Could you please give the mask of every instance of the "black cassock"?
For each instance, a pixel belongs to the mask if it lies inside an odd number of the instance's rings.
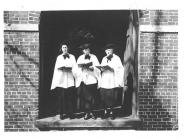
[[[63,114],[72,115],[76,110],[76,94],[75,87],[70,87],[66,89],[66,88],[57,87],[56,89],[57,101],[56,105],[57,107],[56,106],[57,112],[57,114]]]
[[[91,111],[97,108],[98,105],[97,105],[99,101],[98,98],[99,100],[99,94],[97,90],[97,84],[95,84],[87,85],[82,82],[80,86],[77,89],[78,101],[77,105],[78,111],[82,111],[86,112]]]
[[[79,66],[79,70],[78,72],[79,74],[77,78],[76,77],[77,91],[78,98],[77,103],[77,107],[78,111],[87,112],[88,112],[95,109],[96,107],[96,102],[99,97],[99,94],[97,90],[98,77],[100,76],[100,71],[94,67],[99,65],[99,64],[98,60],[96,56],[92,54],[89,54],[88,58],[85,57],[87,56],[83,54],[78,58],[77,63],[78,65],[86,63],[85,64],[91,63],[91,67],[93,67],[93,69],[92,70],[88,68],[84,68]]]

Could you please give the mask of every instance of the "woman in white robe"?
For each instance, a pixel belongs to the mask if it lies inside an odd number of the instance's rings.
[[[104,68],[101,68],[101,80],[99,86],[100,84],[100,92],[102,104],[104,109],[105,109],[102,118],[105,118],[110,115],[111,119],[114,119],[113,109],[112,109],[116,102],[116,100],[115,96],[117,93],[118,88],[120,88],[124,87],[124,79],[123,81],[124,75],[124,68],[121,61],[120,57],[113,53],[114,44],[107,44],[105,48],[105,50],[106,56],[102,58],[101,66]]]
[[[79,47],[83,50],[83,54],[78,58],[77,63],[79,67],[77,72],[76,79],[76,84],[78,95],[78,109],[85,112],[84,120],[91,118],[96,119],[96,117],[92,111],[95,107],[95,104],[98,97],[97,88],[98,80],[100,76],[100,71],[95,67],[99,65],[99,62],[96,56],[95,55],[90,53],[90,50],[91,44],[87,43]]]
[[[72,119],[73,117],[73,113],[75,109],[75,86],[75,81],[74,77],[73,72],[76,66],[76,61],[74,55],[68,53],[68,44],[66,43],[62,43],[61,46],[62,54],[58,55],[55,65],[53,77],[51,86],[51,90],[56,89],[57,95],[57,113],[60,114],[60,119],[64,119],[64,115],[66,115]]]

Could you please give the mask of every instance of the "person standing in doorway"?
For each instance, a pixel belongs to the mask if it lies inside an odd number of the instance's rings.
[[[76,84],[78,96],[78,107],[80,110],[85,112],[85,114],[84,119],[86,120],[92,118],[92,119],[96,119],[96,116],[95,116],[93,111],[95,107],[95,101],[98,97],[97,88],[98,80],[100,76],[100,71],[94,66],[98,66],[99,64],[99,62],[96,56],[95,55],[90,53],[91,45],[90,43],[86,43],[80,46],[80,47],[82,50],[83,54],[80,56],[79,57],[77,61],[78,67],[78,74],[76,78]]]
[[[73,119],[74,117],[73,112],[74,114],[75,104],[75,81],[73,73],[73,71],[76,65],[76,60],[73,54],[68,53],[69,48],[69,44],[66,42],[64,42],[60,44],[60,53],[62,53],[58,55],[55,65],[52,82],[51,86],[51,90],[56,89],[57,101],[57,114],[60,114],[55,116],[60,117],[60,119],[64,119],[66,117],[70,117],[68,118]]]
[[[101,98],[103,109],[104,107],[104,112],[102,116],[103,119],[109,117],[112,119],[116,118],[115,117],[113,111],[113,106],[115,105],[116,101],[115,96],[117,92],[117,88],[123,87],[124,85],[124,80],[123,82],[124,74],[124,68],[122,64],[121,60],[119,56],[113,53],[113,51],[116,46],[115,44],[110,44],[112,43],[105,45],[105,50],[106,56],[102,58],[101,66],[102,68],[100,69],[101,71],[100,91]]]

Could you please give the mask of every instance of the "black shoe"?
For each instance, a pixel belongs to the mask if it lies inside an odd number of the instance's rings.
[[[106,119],[108,117],[108,113],[107,110],[104,110],[104,113],[101,118],[104,119]]]
[[[75,116],[74,115],[70,115],[69,118],[71,119],[75,119]]]
[[[109,115],[110,119],[113,120],[115,119],[114,113],[111,111]]]
[[[90,117],[95,120],[97,119],[95,115],[92,113],[90,113]]]
[[[84,120],[86,120],[90,119],[90,114],[88,113],[86,113],[84,117]]]
[[[64,115],[60,115],[60,119],[63,120],[64,120]]]

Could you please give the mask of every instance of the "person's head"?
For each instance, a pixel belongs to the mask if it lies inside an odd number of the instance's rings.
[[[115,45],[113,44],[107,44],[105,47],[105,52],[107,56],[114,54],[113,53],[113,52]]]
[[[106,49],[105,52],[107,56],[114,54],[113,53],[113,49]]]
[[[68,46],[64,44],[61,46],[62,52],[65,53],[63,54],[68,53]]]
[[[65,54],[66,53],[68,53],[69,49],[69,44],[65,42],[64,42],[60,44],[60,52],[63,51],[61,52]]]
[[[81,48],[83,53],[87,55],[88,54],[90,54],[90,50],[91,44],[90,43],[86,43],[80,46],[80,48]]]
[[[89,54],[90,53],[90,49],[88,48],[82,50],[85,55]]]

